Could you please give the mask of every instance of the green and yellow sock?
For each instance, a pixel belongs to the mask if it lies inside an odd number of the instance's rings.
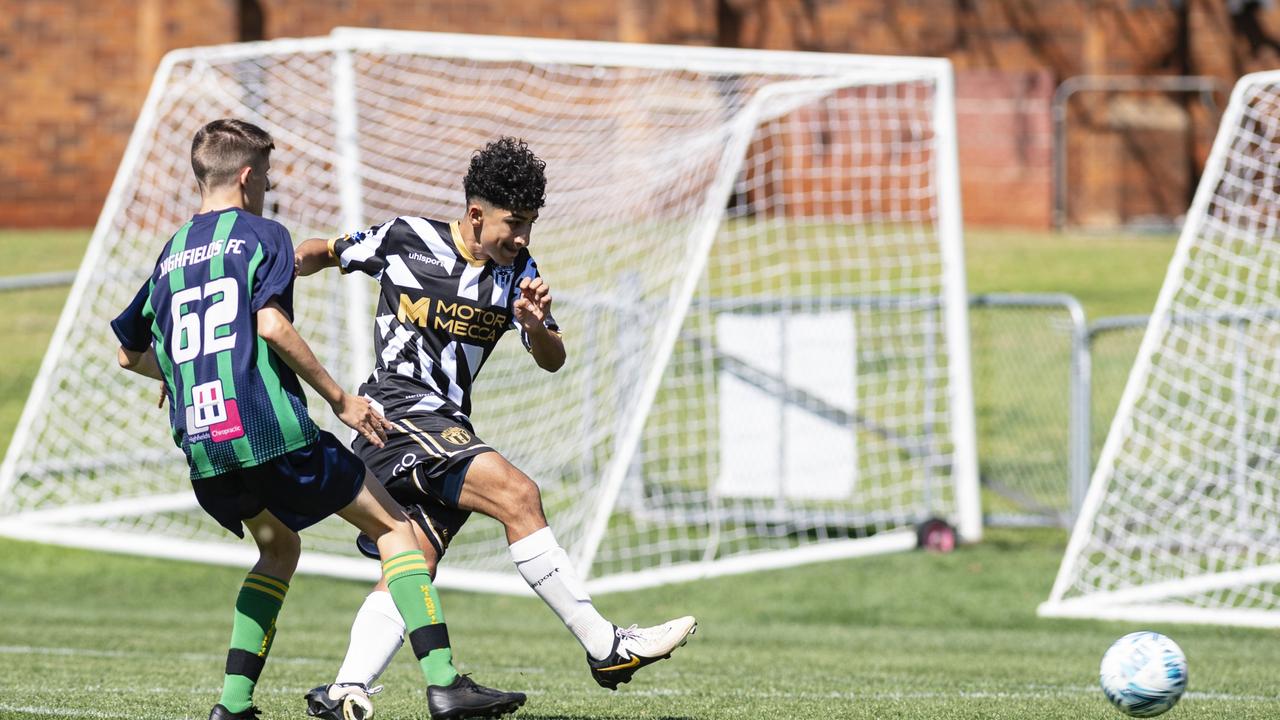
[[[220,703],[233,713],[244,711],[251,706],[254,687],[260,675],[275,635],[275,624],[289,586],[286,581],[251,571],[246,577],[238,595]]]
[[[381,563],[389,593],[406,624],[407,636],[429,685],[449,686],[458,675],[452,663],[452,655],[442,607],[430,577],[429,569],[422,552],[415,550],[395,555]]]

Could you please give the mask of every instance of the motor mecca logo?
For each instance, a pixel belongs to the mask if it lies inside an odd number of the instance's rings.
[[[485,307],[480,307],[455,300],[424,297],[415,300],[403,292],[399,297],[397,317],[401,323],[412,323],[435,330],[442,330],[456,337],[484,342],[496,342],[499,330],[506,326],[510,319],[510,313]]]

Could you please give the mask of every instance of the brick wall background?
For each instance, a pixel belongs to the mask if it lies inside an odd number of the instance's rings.
[[[947,56],[956,63],[964,205],[968,223],[1047,227],[1051,209],[1051,130],[1049,108],[1054,88],[1065,79],[1080,74],[1208,74],[1229,86],[1243,73],[1280,66],[1280,11],[1271,0],[707,0],[181,0],[6,0],[0,13],[0,92],[9,101],[0,106],[0,226],[86,226],[96,219],[158,61],[171,48],[242,40],[325,34],[335,25],[603,40],[822,51]],[[1071,214],[1076,222],[1107,224],[1158,213],[1176,214],[1188,201],[1217,119],[1212,112],[1178,95],[1084,95],[1071,104]]]

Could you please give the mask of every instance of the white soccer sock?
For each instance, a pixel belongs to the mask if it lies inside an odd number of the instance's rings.
[[[359,610],[351,627],[350,643],[345,657],[334,684],[361,684],[369,687],[383,673],[402,644],[406,626],[389,592],[385,591],[375,591],[369,594]]]
[[[545,527],[511,544],[509,549],[517,570],[539,597],[550,607],[594,659],[602,659],[612,651],[614,625],[599,614],[572,566],[566,552],[556,541],[550,527]]]

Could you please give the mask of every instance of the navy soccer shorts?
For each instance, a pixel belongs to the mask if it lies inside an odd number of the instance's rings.
[[[202,508],[220,524],[239,537],[244,537],[242,521],[267,510],[289,528],[298,531],[315,524],[345,507],[354,500],[362,486],[366,472],[361,460],[330,433],[321,430],[317,441],[309,446],[293,451],[262,464],[192,481],[197,499]]]

